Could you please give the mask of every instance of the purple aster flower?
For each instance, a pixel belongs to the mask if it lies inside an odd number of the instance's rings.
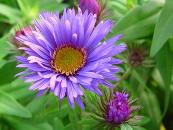
[[[74,106],[75,101],[81,108],[84,108],[81,98],[84,93],[84,89],[91,91],[101,96],[101,92],[99,88],[99,84],[102,84],[108,87],[113,87],[113,85],[109,82],[117,79],[114,74],[118,72],[119,68],[114,64],[119,64],[122,62],[120,60],[113,57],[114,56],[125,50],[126,46],[123,44],[117,45],[113,44],[122,37],[118,35],[106,41],[102,41],[105,37],[111,30],[113,23],[109,20],[103,21],[95,26],[96,20],[96,16],[87,12],[83,13],[79,10],[76,15],[75,10],[68,9],[64,11],[60,18],[59,13],[52,13],[46,12],[39,15],[39,19],[34,22],[34,30],[32,30],[32,35],[23,35],[16,38],[26,46],[18,49],[24,50],[27,55],[26,57],[22,56],[17,56],[17,60],[22,63],[16,67],[25,68],[27,69],[23,72],[17,74],[24,78],[26,82],[32,82],[33,84],[29,89],[38,91],[38,96],[48,91],[52,92],[61,100],[66,96],[71,107],[75,107]]]
[[[79,0],[79,6],[84,13],[86,10],[87,10],[92,13],[95,14],[100,15],[101,9],[101,7],[97,0]]]
[[[114,95],[114,98],[108,103],[107,107],[106,120],[111,123],[120,124],[128,120],[130,116],[131,112],[130,107],[128,101],[128,94],[120,92],[116,92]]]

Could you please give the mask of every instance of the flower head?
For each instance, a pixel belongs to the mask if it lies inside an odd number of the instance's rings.
[[[130,107],[128,101],[128,94],[120,92],[116,92],[114,95],[114,98],[109,102],[107,106],[107,110],[106,117],[105,117],[107,121],[111,123],[120,124],[128,120],[130,116],[131,112]]]
[[[129,56],[129,64],[132,66],[137,67],[141,66],[145,58],[145,52],[143,48],[133,48],[130,53]]]
[[[30,90],[39,90],[39,95],[47,91],[54,93],[61,101],[66,96],[71,107],[75,107],[74,106],[75,101],[81,108],[84,108],[81,98],[84,93],[84,89],[91,91],[101,96],[101,92],[99,89],[99,84],[103,84],[108,87],[114,87],[110,82],[112,80],[117,80],[114,74],[118,72],[119,68],[114,64],[119,64],[122,62],[120,60],[113,57],[114,56],[125,50],[126,46],[123,44],[117,45],[113,44],[122,36],[118,35],[106,41],[102,41],[105,37],[111,30],[113,23],[109,20],[100,22],[97,26],[95,26],[96,18],[94,14],[90,14],[86,11],[87,12],[83,13],[79,10],[76,15],[75,10],[67,9],[69,10],[64,10],[63,14],[60,18],[59,13],[52,13],[46,12],[41,14],[34,24],[34,30],[32,30],[32,35],[23,35],[17,38],[20,42],[27,46],[25,47],[18,48],[24,50],[28,54],[26,57],[22,56],[18,56],[17,60],[22,63],[16,67],[26,68],[25,71],[18,74],[28,82],[33,82],[33,84],[30,88]]]
[[[149,67],[153,67],[154,65],[154,61],[149,55],[148,49],[148,45],[147,45],[143,43],[144,44],[134,43],[133,44],[129,44],[128,47],[129,55],[128,57],[129,65],[134,68],[147,67],[147,68]]]
[[[95,14],[99,15],[101,11],[101,6],[98,2],[97,0],[79,0],[79,6],[84,13],[86,10],[87,10],[92,13]]]
[[[91,105],[90,108],[93,108],[95,112],[94,116],[93,114],[91,115],[96,122],[98,122],[93,125],[94,128],[98,128],[103,127],[106,129],[116,129],[114,128],[119,127],[123,124],[127,123],[131,125],[136,125],[136,124],[141,118],[141,116],[137,116],[136,113],[141,107],[138,105],[134,105],[137,100],[138,99],[131,100],[126,92],[116,91],[118,92],[107,92],[105,91],[103,96],[99,98],[95,99],[97,100],[97,104]]]

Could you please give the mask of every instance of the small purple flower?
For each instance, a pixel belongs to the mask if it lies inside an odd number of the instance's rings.
[[[128,101],[128,94],[120,92],[116,92],[114,95],[114,98],[108,103],[107,107],[106,120],[111,123],[120,124],[128,120],[131,113],[130,107]]]
[[[17,37],[18,40],[26,46],[18,49],[24,50],[27,56],[17,56],[17,60],[22,63],[17,66],[18,67],[27,69],[25,71],[18,74],[27,82],[31,82],[34,84],[28,89],[39,91],[38,96],[48,91],[52,92],[61,100],[66,96],[71,107],[74,107],[75,102],[82,108],[84,108],[81,97],[84,95],[84,91],[85,89],[93,92],[101,96],[101,92],[99,88],[99,84],[102,84],[108,87],[113,87],[110,81],[117,80],[114,74],[119,72],[119,68],[115,65],[121,63],[120,59],[115,59],[114,56],[120,53],[126,49],[126,47],[124,44],[116,45],[114,43],[121,38],[121,35],[114,36],[114,37],[108,40],[104,41],[105,37],[111,30],[113,25],[112,21],[108,20],[100,22],[96,26],[96,17],[94,14],[86,12],[82,13],[80,8],[76,14],[74,9],[69,9],[64,11],[61,17],[60,17],[59,13],[54,13],[46,12],[39,15],[39,19],[34,22],[34,30],[32,30],[32,35],[28,35],[28,34]]]
[[[84,13],[86,10],[87,10],[92,13],[95,14],[100,15],[101,10],[101,6],[99,4],[97,0],[79,0],[79,6]]]
[[[86,115],[90,115],[92,118],[96,123],[92,127],[96,129],[104,128],[110,130],[112,130],[116,128],[121,126],[123,124],[127,123],[130,125],[136,125],[139,120],[143,117],[136,115],[138,110],[139,111],[141,108],[141,106],[135,104],[138,99],[130,99],[128,94],[124,92],[116,91],[118,92],[109,91],[105,90],[103,96],[100,97],[95,99],[97,102],[98,103],[89,104],[89,101],[88,103],[90,108],[94,108],[90,111],[92,112],[91,116],[89,113]],[[93,111],[95,112],[93,115]],[[84,118],[88,118],[90,117],[86,117]],[[92,100],[94,100],[93,98]]]

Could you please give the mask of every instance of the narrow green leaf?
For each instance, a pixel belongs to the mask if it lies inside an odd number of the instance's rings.
[[[7,119],[10,123],[12,127],[16,130],[53,130],[52,126],[48,123],[46,122],[39,123],[28,121],[30,120],[24,120],[13,118],[7,117]]]
[[[38,4],[40,11],[48,10],[51,11],[57,11],[57,10],[61,12],[62,10],[63,12],[63,9],[68,7],[68,4],[62,3],[62,0],[51,0],[51,2],[46,0],[41,0],[43,1],[39,1]]]
[[[168,105],[170,96],[170,93],[171,89],[170,91],[172,76],[173,64],[173,60],[172,56],[173,54],[171,51],[169,47],[169,45],[167,42],[163,47],[158,53],[156,56],[157,65],[157,69],[158,68],[164,82],[165,94],[165,105],[163,115],[164,117],[164,115],[167,110]]]
[[[28,11],[30,8],[26,0],[17,0],[17,2],[22,12]]]
[[[40,123],[42,124],[39,124],[35,127],[39,130],[53,130],[52,126],[48,123]]]
[[[69,118],[71,123],[73,123],[74,130],[75,129],[81,129],[81,126],[79,124],[79,119],[80,109],[77,107],[76,106],[74,110],[69,109]]]
[[[23,15],[23,22],[28,23],[29,23],[35,18],[38,16],[39,9],[38,4],[39,1],[37,0],[17,0],[17,2],[20,8]]]
[[[117,20],[123,16],[128,12],[128,8],[126,6],[126,2],[121,0],[118,0],[114,1],[109,1],[107,5],[109,6],[107,7],[111,10],[110,14],[111,12],[110,16],[111,14],[112,19]]]
[[[8,84],[15,80],[16,79],[14,75],[18,73],[20,69],[16,68],[16,62],[8,62],[8,63],[3,65],[0,69],[0,85]]]
[[[150,122],[150,118],[145,116],[143,116],[141,120],[137,122],[138,127],[139,126],[143,126]]]
[[[68,104],[63,104],[62,108],[61,106],[60,109],[57,113],[58,117],[60,118],[64,118],[68,115],[68,111],[69,107]]]
[[[140,84],[139,88],[140,86],[141,88],[141,95],[144,105],[145,109],[144,109],[147,114],[147,116],[148,114],[151,120],[148,124],[149,124],[151,129],[158,129],[160,124],[161,118],[161,112],[159,103],[156,96],[148,87],[145,82],[146,82],[135,70],[134,72],[133,72],[136,79]]]
[[[169,45],[172,52],[173,52],[173,37],[169,39]]]
[[[150,121],[148,124],[152,125],[149,127],[152,129],[158,129],[160,124],[161,118],[161,112],[159,103],[155,94],[151,91],[142,91],[141,95],[142,97],[145,109],[145,110],[149,116],[151,120]]]
[[[36,94],[35,93],[34,91],[30,91],[29,92],[28,87],[30,84],[26,83],[21,79],[19,78],[17,78],[12,82],[11,83],[9,79],[9,83],[5,84],[0,86],[0,90],[1,90],[9,94],[16,99],[16,100],[25,98]]]
[[[30,112],[16,101],[14,98],[4,92],[0,91],[0,114],[5,114],[17,116],[21,117],[30,118],[32,116]]]
[[[67,125],[66,125],[64,129],[65,130],[76,130],[73,126],[73,124],[71,123]]]
[[[134,125],[133,130],[148,130],[142,127],[136,126],[135,126]]]
[[[90,130],[96,126],[98,125],[98,121],[94,120],[96,119],[91,118],[91,114],[90,116],[87,112],[86,115],[82,115],[82,121],[81,119],[80,123],[82,126],[83,127],[84,127],[89,130]],[[87,116],[87,114],[88,114],[88,115]]]
[[[12,24],[19,22],[21,14],[19,10],[16,9],[6,5],[0,3],[0,14],[3,15],[9,19],[9,23],[13,23]]]
[[[0,68],[6,64],[8,62],[5,60],[1,60],[0,64]]]
[[[121,126],[121,130],[133,130],[133,129],[130,125],[126,124],[122,124]]]
[[[26,106],[28,110],[31,110],[29,111],[33,113],[34,114],[38,114],[36,113],[41,112],[46,109],[45,108],[46,101],[48,97],[44,96],[40,97],[35,98]]]
[[[26,84],[22,84],[16,88],[17,89],[9,92],[11,96],[12,96],[16,99],[21,99],[26,98],[31,96],[31,97],[36,94],[35,93],[34,91],[29,91],[28,89],[28,85]]]
[[[54,128],[54,130],[64,130],[64,126],[62,121],[58,118],[55,118],[53,122],[54,126],[53,124]]]
[[[8,41],[7,37],[4,37],[0,39],[0,60],[6,56],[9,52],[9,49],[10,45]]]
[[[173,21],[173,12],[172,14],[173,8],[173,0],[167,0],[165,5],[161,13],[158,21],[155,28],[152,44],[151,48],[150,53],[151,56],[155,56],[158,52],[163,46],[173,33],[173,23],[172,25]]]
[[[129,41],[138,39],[151,35],[154,31],[155,24],[156,22],[157,16],[159,12],[162,7],[162,3],[161,3],[157,1],[152,1],[148,3],[141,6],[139,6],[133,9],[119,21],[118,22],[115,28],[115,33],[119,33],[124,34],[124,40]]]

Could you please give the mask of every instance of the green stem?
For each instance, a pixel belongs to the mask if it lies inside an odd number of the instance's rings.
[[[115,85],[114,84],[115,88],[124,80],[128,77],[132,69],[130,68],[128,68],[126,72],[122,75],[119,81],[119,83],[118,81]]]

